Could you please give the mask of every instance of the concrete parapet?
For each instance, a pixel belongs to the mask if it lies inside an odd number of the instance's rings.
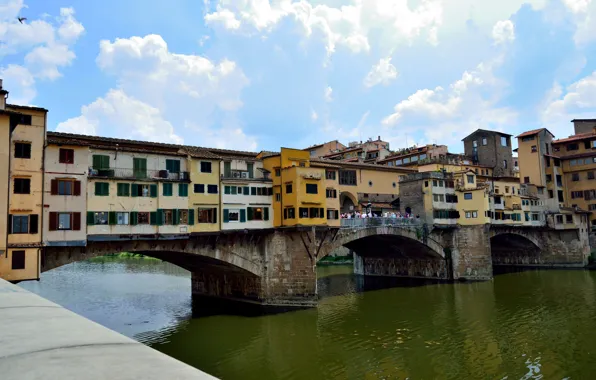
[[[0,279],[0,369],[0,379],[89,379],[215,379],[215,378],[181,362],[76,314],[19,287]]]

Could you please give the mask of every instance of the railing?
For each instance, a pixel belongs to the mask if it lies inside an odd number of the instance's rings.
[[[417,218],[386,218],[376,217],[370,218],[361,218],[341,219],[341,228],[361,228],[366,227],[389,226],[417,226],[422,224],[421,220]]]
[[[106,178],[116,178],[136,180],[155,180],[162,179],[180,181],[189,181],[190,179],[189,172],[170,172],[167,170],[137,170],[130,168],[114,168],[97,170],[97,169],[89,168],[89,177]]]

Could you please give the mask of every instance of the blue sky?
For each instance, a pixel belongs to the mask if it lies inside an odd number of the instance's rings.
[[[212,0],[138,1],[0,0],[0,76],[10,93],[9,102],[41,106],[49,109],[48,130],[246,150],[277,150],[280,146],[302,148],[336,138],[345,143],[380,136],[395,149],[415,144],[446,143],[453,152],[462,151],[461,138],[479,127],[515,133],[546,126],[559,138],[572,134],[571,118],[596,118],[596,0],[408,0]],[[28,18],[23,25],[17,21],[18,14]]]

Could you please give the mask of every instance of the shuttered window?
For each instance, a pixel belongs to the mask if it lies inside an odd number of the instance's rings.
[[[162,195],[165,196],[172,196],[173,192],[173,184],[171,183],[163,183],[162,186]]]
[[[188,195],[188,184],[178,184],[178,196],[183,197],[187,197]]]
[[[130,196],[130,184],[128,183],[118,183],[117,186],[117,195],[120,196]]]
[[[98,196],[109,196],[109,183],[105,182],[95,182],[95,195]]]
[[[59,151],[59,162],[65,164],[73,164],[74,162],[74,150],[72,149],[68,149],[60,148]]]
[[[166,170],[167,170],[171,173],[179,173],[180,171],[180,160],[166,159]]]
[[[106,155],[93,155],[92,162],[94,171],[95,170],[106,170],[110,168],[110,157]]]

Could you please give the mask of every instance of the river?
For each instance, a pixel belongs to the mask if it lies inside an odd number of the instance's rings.
[[[192,318],[189,272],[170,264],[150,259],[97,258],[91,261],[75,263],[44,273],[40,282],[21,282],[21,286],[101,324],[147,344],[160,351],[223,379],[592,379],[596,370],[596,272],[579,270],[526,271],[495,276],[494,281],[456,284],[405,281],[365,280],[352,274],[350,267],[319,267],[319,289],[323,297],[318,308],[258,317],[218,316]],[[362,288],[379,289],[361,292]]]

